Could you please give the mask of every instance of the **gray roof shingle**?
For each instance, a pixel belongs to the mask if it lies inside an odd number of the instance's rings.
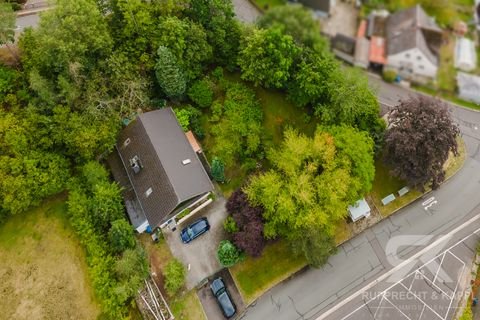
[[[180,203],[213,190],[213,186],[201,162],[189,143],[171,108],[166,108],[141,114],[121,132],[117,145],[118,152],[125,166],[128,175],[150,225],[156,227],[167,219],[169,215]],[[137,174],[130,167],[129,161],[135,156],[139,157],[142,168]],[[191,161],[184,165],[182,161],[187,159]],[[147,192],[150,188],[152,193]]]
[[[427,15],[420,5],[417,5],[411,8],[394,13],[388,17],[386,29],[387,37],[387,49],[388,55],[393,55],[414,48],[418,48],[430,61],[436,65],[438,64],[438,59],[429,46],[426,35],[427,33],[431,38],[436,34],[441,35],[442,31],[436,24],[433,19]]]

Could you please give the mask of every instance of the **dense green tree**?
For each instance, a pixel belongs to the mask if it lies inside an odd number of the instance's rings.
[[[347,215],[347,207],[359,199],[371,186],[374,174],[373,156],[372,151],[373,143],[366,135],[347,127],[335,127],[331,128],[319,128],[312,139],[289,129],[285,131],[285,140],[279,148],[270,151],[268,157],[272,164],[273,168],[263,174],[253,177],[245,191],[250,202],[254,205],[260,205],[265,209],[263,216],[265,220],[264,235],[268,238],[285,237],[293,244],[307,232],[316,232],[325,233],[324,238],[333,237],[336,223]],[[360,151],[368,153],[363,156],[358,156],[352,151],[347,149],[351,146],[355,146]],[[318,265],[318,260],[312,256],[305,256],[314,265]],[[316,240],[309,243],[303,243],[300,247],[314,246]],[[325,252],[317,253],[325,256]]]
[[[77,98],[83,94],[91,78],[90,74],[98,67],[99,62],[104,61],[111,53],[113,43],[104,19],[93,0],[81,0],[75,1],[59,0],[54,9],[45,12],[40,21],[38,28],[25,33],[20,42],[22,53],[22,60],[26,74],[30,75],[30,81],[36,80],[39,84],[31,84],[33,91],[48,90],[51,100],[46,102],[52,105],[59,102],[67,102],[73,105]]]
[[[278,27],[286,34],[291,35],[298,45],[304,46],[318,52],[322,53],[328,51],[328,42],[320,33],[320,25],[318,20],[314,18],[311,11],[298,4],[293,5],[277,6],[272,8],[265,13],[258,21],[258,25],[262,28]]]
[[[188,91],[188,95],[191,100],[197,105],[202,108],[210,107],[213,101],[214,93],[212,87],[213,84],[206,77],[205,79],[199,80],[193,83],[193,84]]]
[[[113,222],[108,234],[109,240],[112,250],[116,253],[120,253],[128,249],[134,248],[136,243],[135,242],[134,231],[132,226],[126,219],[120,219]]]
[[[167,292],[170,296],[175,295],[185,284],[186,271],[184,266],[178,259],[173,259],[168,263],[163,271],[163,275],[165,279],[165,283],[164,285]]]
[[[235,13],[231,0],[190,0],[191,4],[187,13],[195,21],[199,23],[203,26],[207,33],[208,41],[211,45],[213,49],[213,58],[215,63],[225,66],[231,70],[235,68],[236,64],[241,34],[241,25],[235,18]]]
[[[217,256],[220,263],[223,267],[231,267],[239,262],[244,259],[244,257],[241,252],[233,243],[228,240],[222,240],[219,245],[217,252]]]
[[[261,85],[270,88],[283,88],[289,79],[292,66],[295,59],[300,50],[296,45],[293,39],[290,35],[284,35],[279,27],[267,29],[254,29],[252,34],[246,36],[242,43],[238,61],[242,73],[241,78],[247,80],[252,81],[256,85]]]
[[[310,49],[306,49],[302,53],[299,61],[295,67],[291,80],[288,85],[288,98],[298,106],[302,107],[314,104],[319,101],[327,100],[328,88],[329,90],[328,82],[332,72],[337,72],[339,65],[330,53],[320,53],[314,52]]]
[[[149,268],[147,256],[145,250],[139,245],[135,247],[124,251],[120,259],[116,260],[115,263],[114,269],[119,282],[115,289],[115,293],[119,296],[121,301],[127,301],[132,297],[137,296],[138,292],[144,285],[144,280],[149,276]]]
[[[217,114],[219,121],[214,123],[211,127],[211,133],[215,138],[215,144],[212,148],[212,154],[216,155],[223,160],[226,166],[232,166],[236,157],[252,157],[260,151],[261,144],[263,113],[253,91],[242,84],[238,83],[230,83],[227,89],[223,105],[214,103],[220,109],[213,112]]]
[[[221,183],[225,182],[224,165],[224,164],[222,160],[216,157],[214,157],[212,161],[211,169],[211,173],[214,180]]]
[[[161,46],[157,50],[158,58],[155,68],[155,71],[158,82],[161,88],[167,97],[173,98],[177,98],[182,96],[185,92],[186,88],[186,80],[184,76],[183,72],[178,64],[175,57],[167,47]]]
[[[207,40],[207,36],[202,26],[188,19],[182,19],[172,16],[162,18],[159,27],[159,42],[163,46],[167,47],[176,58],[176,60],[183,70],[188,81],[192,80],[199,76],[205,67],[210,61],[212,57],[212,49]]]
[[[291,239],[291,245],[294,253],[298,255],[304,255],[309,264],[314,267],[320,267],[325,264],[330,256],[336,252],[336,245],[334,237],[322,230],[317,230],[313,228],[308,228],[303,231],[303,235],[295,238]]]
[[[389,126],[385,138],[385,161],[392,169],[394,175],[407,182],[410,186],[423,190],[426,184],[430,184],[435,190],[445,178],[444,164],[448,158],[450,153],[456,155],[458,151],[457,138],[459,130],[450,115],[446,104],[440,100],[424,96],[417,96],[403,101],[391,111],[388,118]]]

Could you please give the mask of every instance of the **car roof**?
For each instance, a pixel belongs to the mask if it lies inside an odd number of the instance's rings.
[[[235,312],[235,307],[228,294],[225,290],[223,293],[218,296],[218,300],[226,316],[229,317],[236,313]]]
[[[223,288],[225,288],[225,286],[223,282],[222,278],[217,278],[212,282],[210,286],[215,296],[217,293],[217,292]]]

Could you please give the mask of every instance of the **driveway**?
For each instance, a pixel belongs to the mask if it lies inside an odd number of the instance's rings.
[[[200,282],[218,271],[222,268],[216,257],[216,253],[219,242],[225,238],[225,233],[223,227],[223,221],[227,218],[227,213],[225,207],[226,200],[222,197],[218,197],[217,200],[177,227],[175,231],[164,229],[164,235],[173,255],[183,263],[187,269],[186,286],[189,290],[197,286]],[[207,217],[211,227],[209,232],[202,235],[188,244],[183,244],[180,238],[180,233],[183,228],[200,217]]]
[[[218,277],[222,277],[225,284],[228,292],[236,307],[237,311],[237,316],[242,313],[245,306],[230,274],[227,269],[223,269],[209,279],[210,281],[200,288],[197,293],[208,320],[221,320],[225,319],[215,297],[213,295],[211,291],[210,286],[211,281]]]

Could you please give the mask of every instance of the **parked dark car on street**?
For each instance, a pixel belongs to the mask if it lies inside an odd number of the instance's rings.
[[[201,235],[209,230],[210,228],[207,218],[203,217],[186,227],[182,230],[180,235],[183,243],[188,243],[190,242]]]
[[[227,318],[230,318],[234,316],[236,312],[236,308],[229,295],[222,278],[220,276],[211,283],[210,287],[214,296],[215,296],[224,316]]]

